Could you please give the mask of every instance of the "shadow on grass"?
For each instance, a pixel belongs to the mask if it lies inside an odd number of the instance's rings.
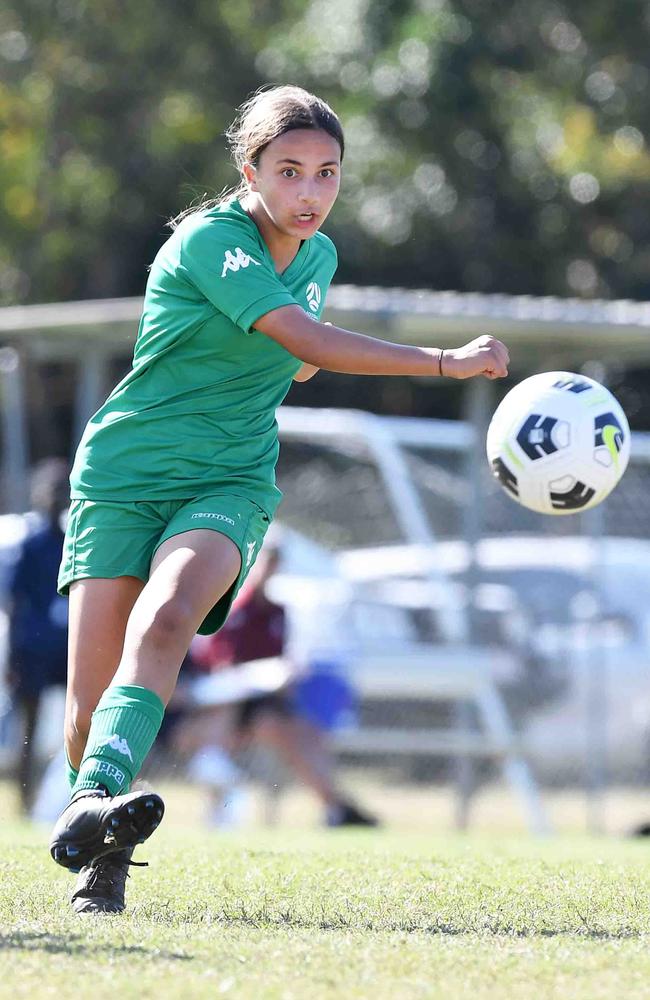
[[[17,931],[9,933],[0,933],[0,952],[6,950],[42,951],[50,954],[89,955],[89,944],[87,938],[80,935],[59,935],[41,931]],[[113,954],[117,956],[136,956],[177,961],[193,961],[193,956],[178,952],[169,951],[156,947],[148,948],[143,946],[122,944],[106,945],[92,942],[92,954],[102,953]]]
[[[305,930],[413,934],[447,937],[477,936],[498,938],[525,939],[570,937],[574,939],[588,941],[618,941],[640,939],[648,937],[648,930],[635,927],[604,928],[590,925],[583,920],[582,924],[551,927],[516,925],[503,920],[460,923],[449,921],[373,921],[346,914],[324,914],[305,919],[286,911],[272,914],[262,911],[255,913],[231,912],[212,915],[212,921],[227,926],[244,926],[256,929],[288,928]]]

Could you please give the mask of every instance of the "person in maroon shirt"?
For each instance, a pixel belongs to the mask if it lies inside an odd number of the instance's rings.
[[[254,745],[272,749],[289,767],[300,781],[312,789],[325,806],[327,826],[359,825],[374,826],[378,821],[348,800],[339,790],[333,777],[333,762],[321,729],[298,713],[292,701],[290,685],[273,692],[246,698],[235,704],[196,710],[180,721],[173,735],[173,745],[198,761],[202,749],[213,754],[217,747],[230,754]],[[287,638],[286,614],[284,608],[269,599],[265,585],[277,569],[281,555],[279,547],[267,541],[244,588],[233,606],[227,621],[218,633],[210,636],[197,636],[191,648],[192,671],[211,674],[254,661],[283,656]]]
[[[284,608],[269,599],[265,591],[267,581],[276,571],[279,560],[279,551],[265,546],[261,559],[260,570],[244,589],[234,603],[228,619],[220,631],[212,635],[199,637],[193,648],[195,661],[210,669],[216,666],[228,666],[253,660],[282,655],[286,639],[286,616]]]

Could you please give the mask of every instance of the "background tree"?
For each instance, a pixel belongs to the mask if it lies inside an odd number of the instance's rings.
[[[234,180],[221,136],[238,102],[260,84],[293,81],[323,93],[343,116],[349,141],[343,194],[329,227],[340,246],[340,281],[521,293],[646,297],[649,291],[650,220],[640,208],[649,191],[650,157],[647,150],[650,19],[646,2],[602,0],[579,6],[536,0],[502,3],[483,0],[282,0],[189,0],[184,5],[146,0],[8,0],[0,14],[0,181],[0,250],[2,302],[17,302],[128,294],[142,291],[146,266],[165,235],[165,220],[203,190],[215,191]]]
[[[212,194],[235,182],[222,135],[242,99],[259,86],[293,81],[323,94],[342,116],[348,141],[342,195],[326,227],[339,246],[341,282],[509,293],[646,298],[650,295],[650,156],[645,142],[650,126],[650,8],[644,0],[595,0],[583,5],[537,0],[188,0],[181,5],[165,0],[6,0],[0,11],[0,304],[139,294],[143,291],[147,267],[167,233],[166,220],[206,190]],[[353,401],[384,412],[453,413],[451,396],[407,381],[358,385],[345,381]],[[628,412],[637,426],[650,426],[645,372],[626,373],[623,391]],[[340,379],[335,390],[325,375],[308,396],[350,405]]]

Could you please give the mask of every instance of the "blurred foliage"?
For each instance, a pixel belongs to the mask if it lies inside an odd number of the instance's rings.
[[[147,266],[165,235],[165,220],[205,191],[215,192],[236,180],[221,136],[239,103],[260,84],[294,82],[321,93],[342,116],[348,140],[342,195],[326,228],[339,244],[339,281],[519,293],[647,298],[650,294],[650,215],[643,209],[650,193],[650,157],[645,138],[650,129],[650,4],[636,0],[563,4],[542,0],[206,0],[138,0],[6,0],[0,11],[0,301],[7,303],[135,294],[143,290]]]

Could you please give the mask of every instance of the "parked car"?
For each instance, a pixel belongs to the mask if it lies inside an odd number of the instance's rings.
[[[502,536],[480,540],[471,563],[469,546],[457,540],[430,546],[401,545],[348,551],[337,559],[344,578],[370,593],[389,595],[408,583],[413,597],[428,595],[434,619],[444,617],[450,604],[464,609],[467,631],[481,644],[499,643],[518,652],[516,674],[496,678],[539,778],[549,783],[580,780],[599,757],[609,778],[624,781],[646,780],[650,767],[650,563],[650,541],[627,538]],[[411,607],[411,624],[404,623],[405,642],[416,610]],[[428,641],[444,641],[433,633]]]

